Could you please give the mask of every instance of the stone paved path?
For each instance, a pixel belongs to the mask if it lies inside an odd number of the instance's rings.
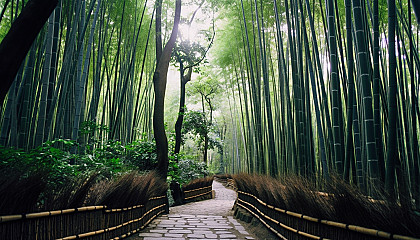
[[[187,204],[170,208],[170,214],[161,216],[156,219],[144,230],[140,233],[127,239],[134,240],[140,240],[159,239],[164,240],[171,239],[175,240],[186,239],[256,239],[250,234],[249,234],[241,224],[233,218],[233,212],[232,208],[236,197],[236,192],[226,188],[219,182],[213,181],[213,188],[216,193],[215,199],[206,200]]]

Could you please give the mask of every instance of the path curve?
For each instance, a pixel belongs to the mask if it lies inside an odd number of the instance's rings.
[[[205,201],[194,202],[183,205],[176,206],[170,208],[170,214],[185,214],[204,215],[233,216],[233,212],[232,208],[237,197],[236,191],[226,188],[220,183],[214,180],[212,187],[216,193],[214,199],[204,200]]]
[[[213,190],[215,190],[215,198],[213,199],[190,203],[170,208],[170,214],[166,215],[162,215],[150,223],[147,228],[140,233],[127,239],[134,240],[154,240],[158,239],[165,240],[171,239],[175,240],[188,239],[255,239],[255,237],[248,233],[242,225],[237,220],[233,218],[233,207],[236,197],[236,192],[230,189],[225,188],[220,182],[213,181]]]

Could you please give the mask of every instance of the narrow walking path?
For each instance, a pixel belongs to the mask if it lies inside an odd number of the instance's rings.
[[[237,220],[233,218],[233,212],[232,208],[236,198],[236,192],[226,188],[219,182],[213,181],[213,188],[216,192],[215,199],[206,200],[187,204],[170,208],[170,214],[161,216],[156,219],[144,230],[140,233],[129,238],[130,240],[149,239],[159,239],[164,240],[171,239],[175,240],[186,239],[255,239],[252,235],[248,233],[242,225]]]

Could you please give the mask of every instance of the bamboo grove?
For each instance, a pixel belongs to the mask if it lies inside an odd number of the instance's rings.
[[[244,172],[280,176],[290,174],[306,177],[316,182],[338,176],[359,187],[363,192],[372,196],[383,189],[397,199],[415,199],[416,206],[420,207],[419,131],[420,118],[418,92],[420,71],[419,46],[419,23],[414,13],[415,1],[391,0],[225,0],[208,2],[218,11],[212,27],[215,35],[204,67],[194,71],[192,81],[186,85],[187,91],[212,77],[217,81],[217,94],[207,108],[210,113],[209,122],[220,125],[219,136],[223,143],[217,160],[224,171],[232,173]],[[107,130],[95,132],[101,141],[118,140],[125,143],[144,137],[152,139],[154,96],[153,76],[156,64],[156,21],[155,0],[61,0],[34,42],[20,68],[1,108],[0,145],[30,150],[49,140],[60,138],[88,142],[90,137],[82,133],[91,123]],[[27,1],[23,0],[0,0],[0,38],[3,38]],[[168,40],[172,29],[175,9],[173,1],[163,1],[161,22],[163,43]],[[188,4],[199,6],[208,1],[183,0],[181,9]],[[165,116],[165,122],[175,120],[178,116]],[[195,17],[183,16],[184,20]]]
[[[373,195],[385,187],[391,196],[409,199],[414,198],[419,205],[419,168],[418,123],[419,119],[418,94],[419,58],[418,24],[410,1],[347,0],[343,1],[332,0],[320,1],[303,0],[265,1],[244,0],[235,2],[234,6],[224,13],[229,17],[227,27],[221,31],[217,42],[218,63],[238,100],[233,111],[239,116],[233,129],[238,137],[231,137],[239,143],[230,150],[230,171],[268,174],[274,176],[289,174],[304,176],[313,179],[329,179],[332,175],[341,177],[358,186],[366,193]]]
[[[152,10],[148,11],[148,1],[136,1],[76,0],[74,1],[60,1],[47,23],[33,44],[14,81],[2,110],[1,145],[30,149],[48,140],[59,138],[77,140],[81,129],[88,126],[81,126],[81,122],[95,122],[103,126],[107,125],[110,131],[103,131],[99,137],[103,139],[117,139],[123,142],[128,142],[140,137],[143,132],[150,135],[151,98],[153,94],[151,79],[155,62],[154,45],[150,39],[152,34]],[[13,4],[23,4],[23,1],[12,1],[6,10],[11,15],[3,17],[2,24],[7,25],[6,21],[12,21],[18,12],[13,13]]]

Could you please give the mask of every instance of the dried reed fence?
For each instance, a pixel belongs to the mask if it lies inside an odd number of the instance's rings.
[[[411,240],[419,239],[420,231],[419,222],[405,210],[384,201],[378,201],[374,202],[356,192],[351,192],[348,186],[338,181],[334,183],[336,189],[330,188],[332,195],[322,194],[311,190],[312,186],[308,185],[301,180],[294,179],[280,180],[274,179],[264,176],[242,175],[233,176],[238,188],[238,198],[235,206],[245,209],[279,237],[283,239],[399,239]]]
[[[212,189],[213,177],[207,177],[205,178],[195,179],[193,180],[189,183],[183,186],[182,190],[183,192],[183,202],[190,202],[203,200],[212,198]]]
[[[389,239],[412,240],[419,239],[412,237],[404,236],[373,229],[331,221],[318,219],[298,213],[293,212],[278,208],[267,204],[251,194],[239,191],[238,192],[237,205],[250,213],[264,224],[268,228],[276,234],[280,239],[358,239],[362,240],[379,239]]]
[[[0,216],[0,239],[83,239],[120,239],[126,237],[139,231],[146,227],[148,223],[158,216],[167,209],[167,195],[163,196],[150,198],[144,205],[139,205],[131,207],[116,209],[109,208],[105,206],[90,206],[71,209],[34,213],[15,215]]]
[[[221,183],[226,187],[236,190],[235,182],[232,177],[232,175],[228,174],[224,174],[220,175],[217,175],[214,177],[216,181],[220,182]]]
[[[228,183],[228,180],[232,179],[232,175],[228,174],[218,174],[220,175],[216,175],[215,174],[214,179],[217,181],[223,184],[224,185]]]

